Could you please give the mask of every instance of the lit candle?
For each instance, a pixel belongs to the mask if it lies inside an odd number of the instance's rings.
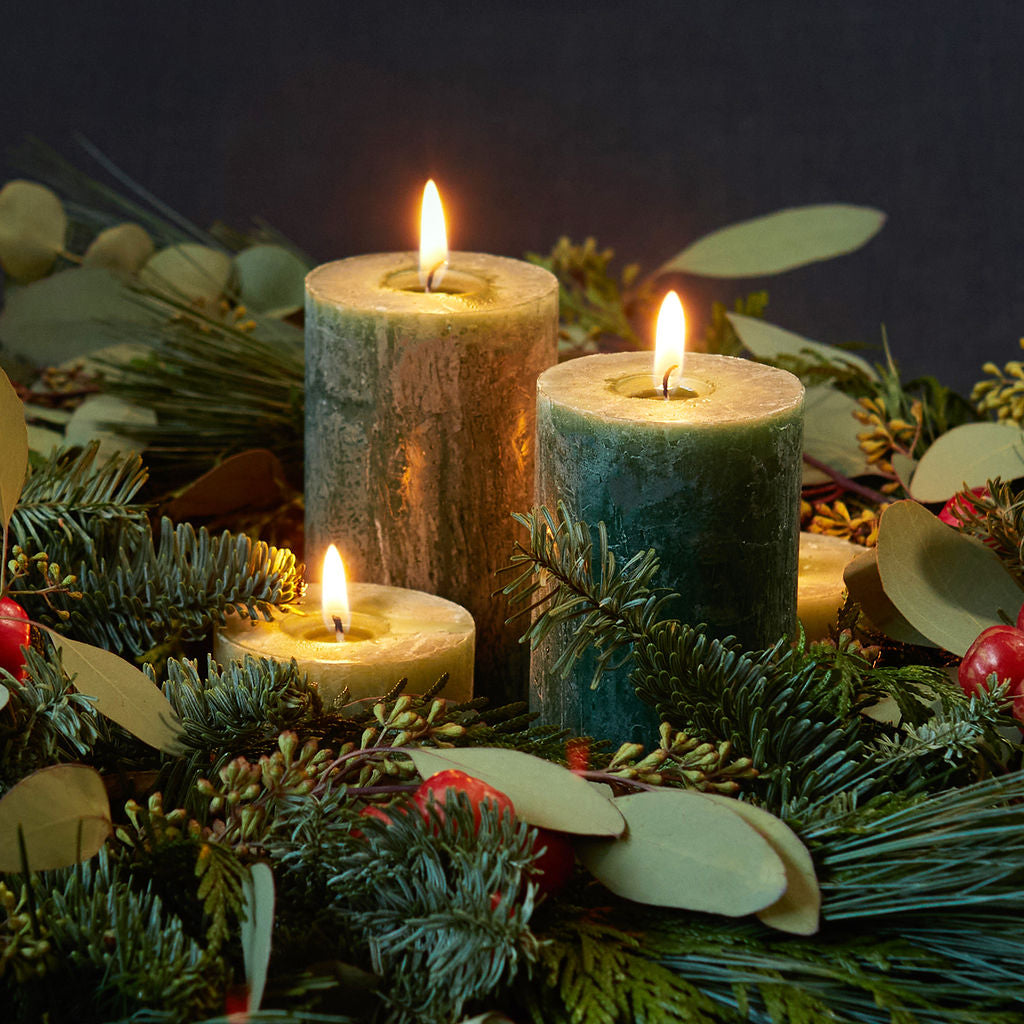
[[[442,598],[407,589],[355,582],[346,584],[343,562],[333,544],[325,557],[321,585],[310,585],[302,602],[291,612],[270,622],[235,620],[215,632],[214,656],[221,664],[250,655],[285,662],[292,660],[316,683],[327,707],[337,707],[346,688],[351,700],[382,696],[404,677],[408,680],[407,693],[424,693],[446,672],[450,676],[441,696],[460,702],[472,699],[475,624],[467,610]]]
[[[792,633],[795,625],[802,440],[803,387],[796,377],[782,370],[741,359],[695,353],[681,353],[677,353],[652,364],[652,353],[633,352],[581,357],[546,370],[538,380],[538,501],[552,507],[561,499],[587,523],[605,522],[611,548],[619,565],[638,551],[655,548],[662,564],[657,583],[681,595],[665,612],[690,624],[706,623],[713,636],[735,635],[745,647],[758,649]],[[531,703],[543,722],[601,738],[652,742],[656,718],[636,697],[628,681],[628,666],[606,674],[596,690],[590,688],[594,659],[584,657],[567,682],[556,681],[550,670],[565,641],[556,636],[534,652],[531,669]],[[672,303],[662,327],[680,335],[684,328],[681,308]]]
[[[799,571],[797,605],[797,614],[808,640],[816,640],[826,637],[830,626],[836,623],[845,592],[844,570],[853,559],[864,552],[864,548],[843,538],[801,531],[799,543]]]
[[[432,242],[422,232],[420,261],[414,253],[365,255],[326,264],[311,272],[306,281],[306,542],[308,559],[316,565],[331,537],[341,533],[361,540],[351,559],[356,577],[439,594],[469,608],[478,629],[477,689],[498,700],[523,697],[528,660],[514,628],[503,624],[508,610],[492,596],[495,571],[506,562],[512,530],[511,513],[533,505],[535,394],[536,375],[557,359],[558,291],[556,278],[540,267],[489,255],[448,251],[444,241]],[[424,219],[444,226],[439,202]]]

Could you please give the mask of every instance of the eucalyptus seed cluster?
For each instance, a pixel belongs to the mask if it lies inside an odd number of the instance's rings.
[[[979,413],[986,414],[995,413],[999,421],[1020,423],[1024,422],[1024,361],[1010,361],[1001,369],[994,362],[986,362],[982,368],[984,373],[989,374],[991,379],[979,381],[972,390],[971,399]],[[1020,344],[1024,349],[1024,338]]]
[[[184,809],[175,809],[169,812],[164,811],[162,794],[157,792],[150,795],[145,808],[133,799],[126,802],[125,811],[131,825],[131,831],[123,826],[118,826],[115,831],[116,837],[127,846],[152,853],[164,847],[176,844],[186,838],[197,839],[201,836],[202,828],[196,820],[190,818]]]
[[[51,560],[48,552],[42,551],[30,555],[19,545],[13,545],[7,565],[10,580],[17,580],[22,582],[17,592],[29,591],[45,598],[47,603],[59,618],[66,620],[70,615],[69,611],[54,607],[48,596],[60,591],[67,597],[73,599],[82,599],[82,592],[76,589],[78,578],[73,574],[65,574],[59,564]]]
[[[19,896],[4,883],[0,881],[0,910],[4,914],[0,924],[0,978],[10,973],[17,982],[25,982],[32,978],[45,976],[55,962],[47,931],[33,916],[29,909],[27,888],[23,885]]]
[[[675,729],[664,721],[660,728],[660,746],[644,757],[642,744],[626,743],[620,747],[610,761],[606,773],[617,778],[653,786],[678,785],[700,791],[733,794],[741,788],[737,780],[753,778],[758,774],[750,758],[739,758],[730,762],[731,743],[727,741],[717,744],[702,741]]]

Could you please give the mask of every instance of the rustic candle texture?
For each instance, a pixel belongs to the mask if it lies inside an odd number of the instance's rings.
[[[560,499],[589,524],[606,523],[611,549],[620,565],[637,552],[654,548],[662,561],[658,584],[680,594],[664,613],[692,624],[705,623],[715,637],[735,636],[747,648],[760,648],[792,632],[795,626],[801,469],[803,386],[788,372],[739,359],[693,353],[687,355],[683,383],[695,395],[669,400],[654,396],[651,385],[652,353],[621,353],[585,357],[548,369],[538,381],[538,501],[553,507]],[[605,675],[597,689],[590,689],[593,661],[585,658],[566,682],[554,678],[550,670],[561,646],[558,635],[533,653],[530,700],[545,722],[604,739],[653,741],[657,719],[636,697],[628,681],[629,665]]]
[[[520,698],[525,690],[526,658],[514,628],[503,625],[508,610],[492,596],[495,570],[507,562],[513,530],[510,514],[533,504],[536,375],[557,359],[557,281],[544,269],[501,257],[455,252],[441,290],[425,294],[419,286],[414,253],[368,255],[317,267],[307,278],[306,335],[306,559],[316,566],[329,542],[343,546],[353,579],[423,590],[457,602],[471,611],[477,626],[476,691],[498,699]]]

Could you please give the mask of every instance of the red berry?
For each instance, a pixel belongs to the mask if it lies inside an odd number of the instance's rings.
[[[971,645],[965,654],[958,671],[958,680],[961,687],[968,696],[986,688],[986,681],[989,675],[994,673],[999,682],[1009,681],[1009,694],[1013,699],[1013,714],[1020,721],[1024,722],[1024,631],[1008,625],[997,625],[986,628]]]
[[[443,815],[443,807],[448,789],[466,794],[474,810],[475,827],[479,828],[480,820],[480,805],[485,801],[491,801],[500,813],[508,812],[510,816],[514,815],[514,805],[508,796],[486,783],[459,770],[444,770],[429,777],[423,781],[413,795],[414,800],[425,814],[428,804],[433,803],[437,812]]]
[[[550,895],[557,893],[571,878],[575,865],[575,854],[574,849],[566,834],[543,828],[538,828],[534,850],[544,847],[544,851],[533,863],[534,868],[541,872],[532,878],[540,893]]]
[[[958,493],[947,501],[938,515],[939,519],[945,523],[956,528],[962,526],[967,513],[976,513],[976,506],[962,493]],[[988,497],[990,493],[987,487],[970,488],[970,493],[979,497]]]
[[[4,596],[0,601],[0,667],[4,668],[19,681],[23,680],[27,677],[24,654],[20,648],[30,646],[30,627],[27,614],[19,604],[9,597]]]

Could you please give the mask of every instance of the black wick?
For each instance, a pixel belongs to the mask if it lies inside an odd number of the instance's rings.
[[[663,393],[665,398],[667,399],[669,395],[669,378],[673,370],[678,369],[678,364],[675,364],[667,369],[664,375],[663,382]]]
[[[427,274],[424,285],[424,290],[426,294],[431,292],[434,281],[436,275],[447,266],[447,260],[441,260],[430,269]]]
[[[339,643],[344,640],[344,629],[341,618],[336,615],[332,617],[334,623],[336,634],[336,639]]]

